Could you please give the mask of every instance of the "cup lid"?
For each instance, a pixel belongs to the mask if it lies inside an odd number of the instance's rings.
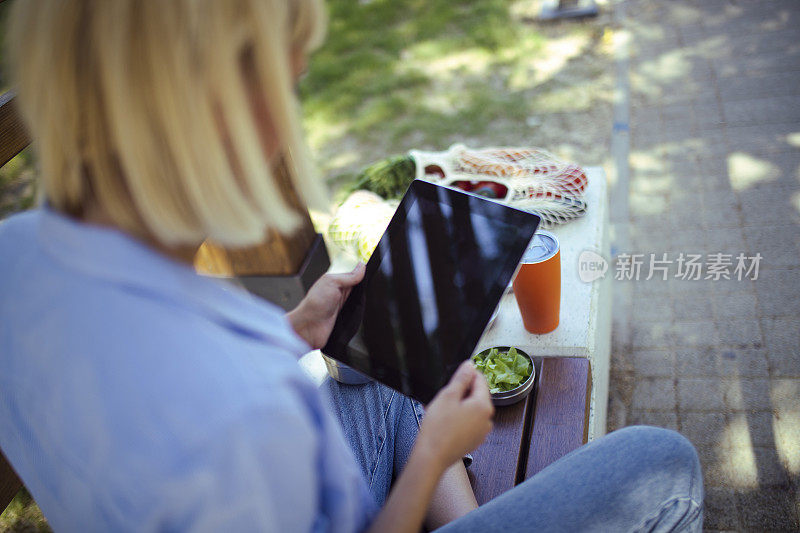
[[[555,235],[547,231],[537,231],[532,239],[521,260],[522,263],[537,263],[542,262],[554,256],[559,249],[559,241]]]

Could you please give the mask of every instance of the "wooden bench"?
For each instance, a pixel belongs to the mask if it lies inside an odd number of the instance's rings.
[[[549,357],[534,359],[537,375],[534,390],[528,398],[515,404],[496,408],[494,428],[483,444],[473,454],[474,460],[468,471],[478,503],[482,505],[534,475],[558,459],[587,442],[589,425],[589,406],[591,387],[591,371],[589,362],[586,358]]]

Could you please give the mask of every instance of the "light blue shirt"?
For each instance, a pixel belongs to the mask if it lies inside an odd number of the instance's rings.
[[[310,349],[292,330],[282,311],[223,281],[199,276],[189,267],[166,258],[119,231],[81,224],[44,208],[14,216],[0,224],[0,446],[56,531],[357,531],[367,526],[376,506],[338,424],[318,390],[297,364],[297,358]]]

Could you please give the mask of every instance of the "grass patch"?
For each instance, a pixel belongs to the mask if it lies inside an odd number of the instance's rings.
[[[312,58],[308,76],[300,86],[310,138],[317,148],[344,133],[360,142],[370,142],[376,134],[387,137],[393,144],[401,144],[415,133],[423,136],[422,143],[435,144],[443,134],[463,127],[466,132],[478,131],[506,107],[504,99],[486,93],[486,76],[498,74],[490,69],[502,56],[501,52],[521,43],[520,28],[511,18],[507,2],[496,0],[463,1],[435,0],[401,2],[384,0],[357,2],[350,0],[335,0],[328,3],[331,21],[327,43]],[[457,77],[457,84],[447,83]]]
[[[0,531],[7,532],[23,532],[27,533],[36,532],[51,532],[52,530],[36,504],[26,489],[22,488],[2,514],[0,514]]]
[[[31,208],[35,204],[36,186],[33,153],[29,146],[0,168],[0,220],[16,212]]]
[[[310,59],[309,75],[299,84],[308,139],[332,190],[347,184],[354,172],[374,161],[412,149],[444,149],[456,141],[474,146],[506,144],[531,145],[531,122],[543,122],[534,116],[539,112],[562,113],[570,110],[570,102],[580,102],[580,109],[590,109],[601,93],[588,90],[574,80],[558,78],[575,59],[596,53],[602,32],[597,23],[580,23],[543,28],[518,15],[519,2],[496,0],[371,0],[332,0],[328,2],[330,18],[328,41]]]

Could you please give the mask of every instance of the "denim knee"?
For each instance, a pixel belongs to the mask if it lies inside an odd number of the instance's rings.
[[[693,468],[699,461],[697,453],[691,442],[681,434],[673,430],[651,426],[638,425],[623,428],[612,433],[611,435],[628,440],[629,439],[636,441],[640,448],[648,450],[648,453],[655,453],[652,460],[662,459],[680,463]]]
[[[675,529],[698,531],[702,528],[703,504],[703,481],[698,455],[690,441],[680,434],[668,429],[646,426],[631,426],[612,433],[609,437],[620,439],[619,446],[628,452],[630,462],[639,465],[640,469],[639,475],[643,475],[652,480],[659,480],[658,483],[641,483],[642,488],[650,494],[653,507],[645,514],[646,518],[635,529],[653,531],[667,531]]]
[[[687,497],[702,503],[703,492],[702,487],[702,475],[698,455],[693,445],[686,437],[675,431],[663,428],[648,426],[631,426],[618,430],[612,434],[618,438],[630,440],[633,445],[633,449],[644,455],[651,468],[662,472],[666,471],[671,473],[677,484],[682,484]]]

